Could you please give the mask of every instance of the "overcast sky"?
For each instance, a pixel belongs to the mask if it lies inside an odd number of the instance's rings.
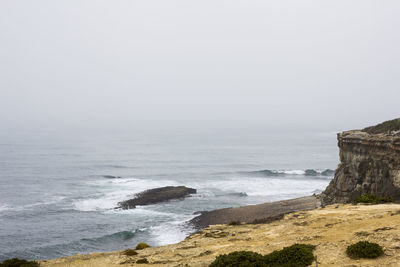
[[[311,127],[356,128],[400,116],[400,1],[337,1],[308,1],[202,0],[197,1],[183,0],[103,1],[97,0],[33,1],[0,0],[0,122],[2,130],[16,128],[116,126],[151,127],[155,125],[169,125],[175,127],[241,127],[245,125],[270,125],[303,124]]]

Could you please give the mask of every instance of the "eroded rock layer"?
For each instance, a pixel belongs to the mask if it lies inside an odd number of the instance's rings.
[[[343,132],[338,134],[338,144],[340,151],[340,163],[335,172],[334,178],[323,193],[321,197],[324,204],[335,203],[335,202],[344,203],[352,201],[363,193],[374,194],[385,197],[391,197],[395,200],[400,200],[400,130],[400,118],[361,130],[355,130]]]

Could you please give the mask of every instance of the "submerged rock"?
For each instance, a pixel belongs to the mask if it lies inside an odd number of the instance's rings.
[[[168,186],[148,190],[137,194],[135,198],[118,203],[118,208],[127,209],[132,209],[139,205],[148,205],[166,201],[174,199],[178,199],[183,198],[191,194],[195,194],[197,191],[196,189],[190,188],[183,186]]]
[[[120,176],[108,175],[104,175],[101,177],[108,179],[115,179],[122,178]]]
[[[264,176],[268,177],[275,176],[284,176],[285,174],[286,173],[273,171],[267,169],[265,170],[254,171],[246,172],[238,172],[243,175],[258,176]]]
[[[400,118],[360,130],[355,130],[343,132],[338,134],[338,144],[340,151],[340,163],[335,173],[334,179],[330,183],[321,196],[323,203],[328,204],[337,202],[342,203],[351,202],[362,194],[374,194],[383,197],[391,197],[395,200],[400,200]]]
[[[308,169],[306,170],[305,171],[305,176],[317,176],[318,174],[318,172],[312,169]]]
[[[322,170],[321,175],[326,176],[333,176],[335,173],[335,171],[330,169],[327,169],[323,171]]]

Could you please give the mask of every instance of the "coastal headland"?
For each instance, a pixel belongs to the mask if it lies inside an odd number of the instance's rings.
[[[219,255],[244,250],[266,254],[296,243],[302,243],[315,245],[313,266],[400,266],[400,204],[393,203],[376,205],[349,204],[363,194],[371,194],[392,199],[396,202],[400,200],[400,118],[360,130],[349,131],[337,134],[341,162],[335,172],[334,178],[324,192],[320,195],[242,207],[222,209],[204,212],[190,222],[198,231],[181,242],[176,244],[139,250],[136,255],[128,256],[122,251],[79,255],[40,262],[42,266],[138,266],[141,259],[146,262],[143,266],[208,266]],[[374,259],[352,259],[346,255],[346,247],[358,241],[368,241],[377,243],[383,247],[384,256]]]

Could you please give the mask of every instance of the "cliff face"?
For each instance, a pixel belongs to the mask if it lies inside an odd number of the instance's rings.
[[[342,203],[352,201],[363,193],[374,194],[382,196],[389,196],[396,200],[400,200],[400,130],[400,118],[361,130],[356,130],[343,132],[338,134],[338,145],[340,149],[340,163],[335,172],[334,178],[323,193],[321,197],[324,204],[328,204],[337,202]]]

